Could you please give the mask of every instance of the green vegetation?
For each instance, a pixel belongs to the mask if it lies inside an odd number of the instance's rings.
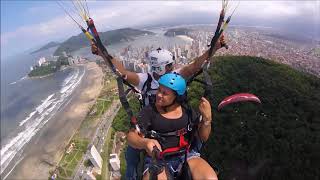
[[[122,41],[126,41],[133,40],[134,37],[146,34],[155,34],[153,33],[148,31],[144,31],[130,28],[125,28],[121,29],[113,30],[105,32],[100,32],[99,35],[104,45],[116,44]],[[68,53],[78,50],[81,48],[90,46],[90,42],[87,39],[83,33],[80,34],[76,36],[73,36],[61,44],[54,53],[54,55],[61,55],[63,51],[67,52]]]
[[[71,141],[67,148],[69,147],[72,142],[73,144],[74,142],[75,146],[71,152],[68,155],[66,152],[59,163],[59,167],[58,168],[59,172],[58,175],[58,179],[68,179],[72,178],[73,173],[77,165],[81,160],[83,155],[85,154],[88,144],[88,140],[82,139],[77,139]]]
[[[59,56],[58,60],[56,61],[50,61],[46,62],[48,63],[47,65],[43,65],[39,67],[40,66],[35,66],[33,70],[27,75],[30,77],[43,76],[54,73],[59,70],[60,70],[61,66],[65,65],[65,66],[69,65],[68,58],[68,57]]]
[[[48,65],[43,66],[39,67],[38,66],[33,69],[28,75],[29,77],[42,76],[43,76],[54,73],[55,72],[58,70],[58,67],[57,67],[55,62],[51,61],[50,61]]]
[[[121,177],[122,180],[125,180],[126,164],[125,155],[127,145],[123,150],[124,151],[121,151],[120,155],[119,159],[120,157],[120,163],[121,165],[120,169]]]
[[[129,117],[128,117],[126,112],[123,107],[121,107],[113,121],[111,127],[116,131],[128,132],[130,126],[130,122]],[[121,175],[121,179],[124,179],[125,175],[126,165],[125,156],[126,148],[120,152],[120,161],[121,167],[120,171]],[[138,100],[132,97],[129,101],[130,106],[136,115],[138,113],[140,106]],[[112,145],[111,146],[112,148]]]
[[[210,138],[203,149],[202,154],[211,164],[217,164],[221,169],[220,179],[230,179],[237,176],[241,179],[317,179],[320,175],[320,171],[317,165],[320,159],[319,152],[320,140],[320,80],[313,76],[299,72],[285,65],[278,64],[261,58],[247,57],[232,57],[219,57],[212,66],[210,72],[212,79],[215,84],[214,93],[209,96],[213,108],[214,120],[212,133]],[[248,92],[256,94],[262,101],[262,105],[258,106],[251,103],[243,103],[227,107],[223,112],[216,112],[217,104],[225,97],[238,92]],[[189,92],[196,91],[199,85],[194,82]],[[193,98],[200,97],[202,93],[197,92],[193,94]]]
[[[60,66],[66,65],[64,66],[70,65],[68,59],[70,57],[59,56],[58,61],[57,59],[57,64],[59,67],[60,69]]]
[[[113,121],[112,126],[113,127],[115,131],[120,131],[127,132],[129,129],[130,125],[130,121],[124,108],[122,107],[121,107]],[[132,97],[129,101],[130,106],[136,115],[136,113],[138,113],[140,106],[140,105],[137,99],[133,98]]]

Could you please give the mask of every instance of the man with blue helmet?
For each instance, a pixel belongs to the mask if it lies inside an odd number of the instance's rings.
[[[137,149],[145,150],[149,154],[145,158],[144,170],[143,175],[143,179],[149,179],[150,173],[149,173],[152,168],[152,159],[151,157],[155,147],[160,150],[158,164],[161,168],[157,175],[158,179],[168,179],[171,177],[177,177],[181,176],[181,169],[185,160],[188,165],[193,179],[218,179],[214,171],[206,161],[200,157],[200,154],[191,148],[193,139],[199,139],[202,141],[206,141],[210,135],[212,116],[210,103],[202,96],[199,108],[200,115],[186,105],[186,82],[183,77],[175,73],[168,73],[160,77],[159,82],[159,87],[156,94],[156,101],[154,105],[148,105],[141,110],[138,116],[138,123],[141,130],[139,133],[136,129],[131,129],[128,135],[128,141],[129,145]]]

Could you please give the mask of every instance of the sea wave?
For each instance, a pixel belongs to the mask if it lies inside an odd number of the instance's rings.
[[[27,76],[25,76],[19,79],[19,80],[9,83],[9,85],[12,85],[17,83],[27,78]]]
[[[55,99],[51,99],[53,100],[50,99],[56,94],[52,94],[50,95],[46,98],[46,99],[42,101],[42,104],[35,108],[35,110],[29,114],[27,118],[26,118],[22,121],[19,123],[19,126],[22,126],[33,117],[36,113],[41,114],[46,108],[50,106]]]
[[[0,174],[2,174],[4,170],[8,167],[9,163],[14,159],[19,152],[23,151],[23,148],[42,127],[54,116],[57,111],[65,105],[68,99],[77,86],[79,85],[85,73],[85,69],[80,75],[80,71],[77,67],[74,72],[65,79],[59,92],[50,95],[45,99],[43,100],[41,104],[36,107],[26,118],[19,123],[19,126],[24,127],[16,136],[12,138],[7,142],[1,145],[1,170]]]

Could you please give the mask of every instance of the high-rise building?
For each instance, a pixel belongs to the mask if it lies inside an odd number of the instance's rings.
[[[176,45],[174,45],[173,50],[174,60],[176,65],[178,62],[178,58],[176,49]]]
[[[93,144],[90,148],[90,156],[89,158],[91,162],[94,166],[95,167],[99,169],[103,168],[102,167],[102,163],[103,161],[99,153]]]
[[[109,162],[111,166],[113,171],[117,171],[120,170],[120,162],[119,158],[117,154],[110,154]]]
[[[180,57],[181,57],[181,48],[179,46],[177,49],[177,56]]]

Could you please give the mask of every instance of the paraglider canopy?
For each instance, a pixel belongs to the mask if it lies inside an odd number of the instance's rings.
[[[247,101],[251,102],[255,102],[261,104],[261,100],[256,96],[252,94],[248,93],[239,93],[229,96],[222,100],[218,106],[218,110],[220,110],[224,107],[230,104],[240,102],[247,102]]]

